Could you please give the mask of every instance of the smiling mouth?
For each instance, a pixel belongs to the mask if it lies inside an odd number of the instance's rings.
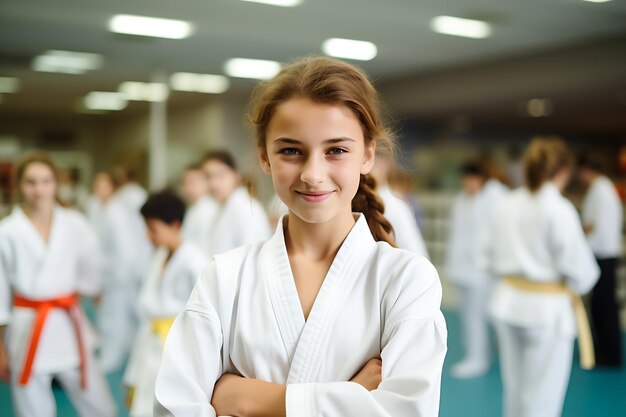
[[[318,192],[304,192],[296,191],[305,201],[312,202],[318,202],[326,200],[326,199],[332,195],[334,191]]]

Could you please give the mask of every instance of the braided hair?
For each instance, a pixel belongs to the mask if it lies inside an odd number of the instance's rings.
[[[266,133],[270,122],[278,106],[293,98],[307,98],[317,103],[345,105],[352,111],[361,125],[366,146],[374,140],[378,147],[392,152],[394,148],[394,136],[384,125],[380,112],[380,104],[377,91],[364,73],[352,65],[335,59],[324,57],[308,57],[295,62],[287,66],[273,79],[258,84],[253,93],[248,118],[254,128],[259,150],[264,153],[266,146]],[[377,241],[386,241],[395,246],[392,227],[384,215],[384,206],[376,191],[376,181],[369,175],[361,175],[358,190],[352,202],[353,211],[358,211],[364,214],[372,234]]]

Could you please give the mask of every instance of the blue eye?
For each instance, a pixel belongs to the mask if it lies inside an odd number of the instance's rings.
[[[330,154],[335,155],[339,155],[343,154],[347,152],[347,150],[342,148],[331,148],[329,151]]]
[[[298,149],[294,148],[283,148],[278,152],[285,155],[292,156],[300,154],[300,152]]]

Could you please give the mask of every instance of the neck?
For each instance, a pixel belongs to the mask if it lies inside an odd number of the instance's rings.
[[[176,236],[178,237],[173,238],[171,242],[167,245],[168,253],[169,251],[170,256],[181,246],[182,242],[180,236]]]
[[[32,205],[26,204],[23,205],[23,210],[26,215],[30,218],[37,221],[48,221],[51,219],[53,210],[53,204]]]
[[[303,255],[309,259],[317,261],[334,257],[355,223],[355,219],[350,211],[349,211],[325,223],[307,223],[294,214],[290,212],[288,219],[285,235],[287,250],[290,255]]]

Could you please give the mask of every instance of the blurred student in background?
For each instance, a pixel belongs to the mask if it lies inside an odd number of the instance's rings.
[[[184,239],[194,244],[208,256],[211,246],[210,240],[212,235],[211,230],[217,210],[217,203],[209,196],[208,189],[208,183],[206,175],[203,170],[201,164],[190,165],[183,173],[182,182],[182,195],[187,204],[187,208],[182,226],[181,233]]]
[[[599,269],[585,238],[581,224],[574,206],[560,194],[569,182],[573,164],[569,150],[562,140],[555,138],[539,138],[532,141],[524,156],[525,186],[514,191],[497,206],[488,230],[485,252],[491,271],[501,278],[491,298],[489,310],[495,322],[498,340],[504,389],[504,417],[560,417],[571,371],[574,340],[578,329],[582,366],[587,369],[593,366],[593,345],[588,337],[589,326],[579,294],[587,293],[598,280]]]
[[[392,155],[386,150],[377,151],[377,158],[372,172],[372,176],[375,180],[376,184],[376,192],[380,197],[384,205],[384,214],[391,224],[394,232],[395,242],[399,248],[411,251],[417,254],[428,258],[428,254],[426,246],[412,211],[406,202],[392,191],[389,185],[389,177],[395,165]]]
[[[248,191],[241,183],[241,176],[232,155],[226,151],[216,150],[208,153],[203,159],[202,168],[207,176],[209,193],[217,203],[218,207],[211,230],[211,237],[209,255],[218,254],[242,245],[268,239],[271,233],[269,222],[266,213],[261,205]]]
[[[24,157],[17,167],[16,177],[22,202],[14,208],[11,214],[0,222],[0,379],[10,382],[14,409],[18,417],[52,417],[56,415],[56,407],[51,380],[57,380],[81,417],[113,417],[116,412],[114,402],[103,374],[93,356],[94,334],[80,305],[80,295],[95,296],[100,292],[101,280],[97,239],[84,216],[76,211],[60,207],[55,200],[58,183],[57,167],[45,153],[33,153]]]
[[[105,211],[106,205],[113,195],[115,191],[115,187],[112,175],[106,171],[100,171],[95,175],[92,187],[92,193],[89,198],[86,205],[86,215],[90,223],[96,232],[99,238],[100,244],[104,245],[104,236],[106,232],[105,215]]]
[[[464,358],[452,368],[452,375],[458,378],[471,378],[481,376],[489,370],[491,357],[486,306],[491,288],[491,276],[480,261],[481,241],[484,237],[489,218],[490,209],[484,191],[486,175],[479,165],[474,163],[466,163],[461,170],[462,190],[454,201],[451,212],[449,232],[445,262],[446,277],[458,287],[460,302],[459,312],[461,320],[462,339],[465,352]]]
[[[137,326],[137,296],[140,283],[145,275],[153,249],[147,237],[146,227],[139,210],[147,198],[147,193],[137,182],[133,171],[118,167],[114,172],[117,190],[107,204],[105,212],[105,232],[103,249],[106,260],[103,293],[98,313],[98,324],[102,339],[100,357],[103,369],[107,374],[122,368],[129,354]]]
[[[152,259],[152,263],[143,282],[139,298],[140,327],[124,377],[124,383],[129,389],[128,401],[130,417],[152,417],[155,381],[161,360],[163,343],[177,314],[183,311],[195,283],[208,259],[195,244],[185,240],[181,232],[181,226],[184,222],[185,204],[177,195],[169,191],[163,191],[150,196],[141,209],[141,214],[145,220],[150,240],[157,250]]]
[[[620,367],[622,363],[621,331],[619,319],[619,309],[616,298],[616,273],[618,262],[622,252],[621,246],[623,222],[623,208],[615,186],[610,179],[603,174],[600,164],[589,158],[583,158],[578,162],[579,177],[583,184],[588,187],[582,206],[582,220],[587,239],[595,256],[601,271],[600,277],[591,294],[590,300],[591,306],[591,320],[593,325],[596,360],[597,366],[614,367]]]

